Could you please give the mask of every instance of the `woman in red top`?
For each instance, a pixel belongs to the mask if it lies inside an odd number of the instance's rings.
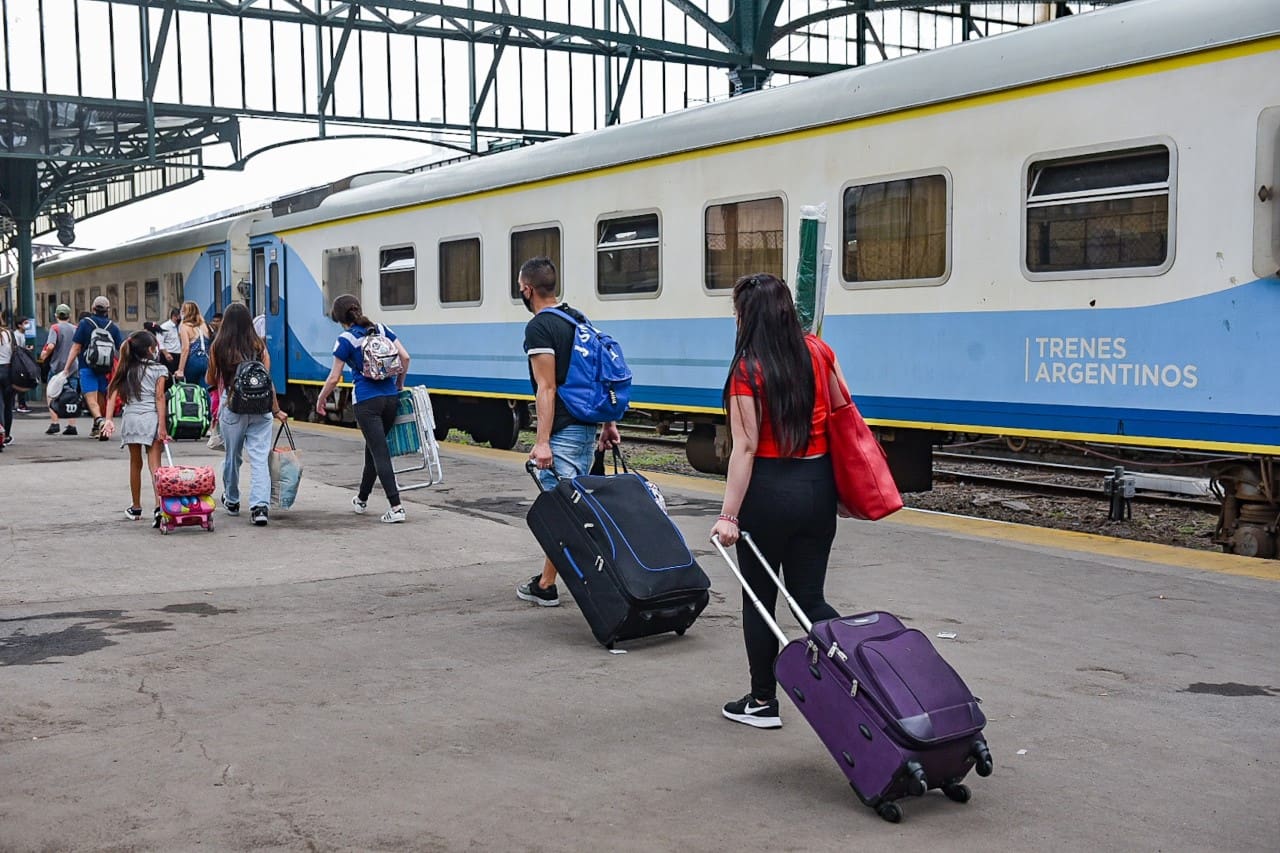
[[[828,375],[815,375],[816,352],[840,370],[828,346],[802,330],[789,289],[780,279],[764,273],[738,279],[732,292],[737,325],[735,350],[723,396],[733,439],[723,509],[712,531],[726,546],[739,541],[739,528],[747,530],[810,620],[830,619],[839,614],[825,601],[823,587],[836,526],[837,500],[826,435]],[[743,593],[742,623],[751,677],[751,693],[724,706],[724,717],[759,728],[781,727],[773,667],[778,641]],[[752,553],[739,542],[738,557],[743,574],[770,613],[774,612],[778,592]]]

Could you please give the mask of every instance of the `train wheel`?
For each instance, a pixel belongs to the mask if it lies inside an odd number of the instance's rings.
[[[518,411],[504,401],[499,403],[500,408],[491,415],[493,421],[486,433],[488,443],[496,449],[509,450],[515,447],[519,439],[520,419]]]

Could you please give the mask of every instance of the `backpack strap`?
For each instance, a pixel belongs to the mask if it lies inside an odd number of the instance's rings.
[[[540,313],[550,313],[560,317],[571,323],[575,328],[580,325],[584,324],[591,328],[591,322],[583,315],[581,320],[576,319],[566,311],[557,307],[549,307],[544,309]]]

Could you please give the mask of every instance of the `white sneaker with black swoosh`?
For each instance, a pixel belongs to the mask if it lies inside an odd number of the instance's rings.
[[[766,703],[759,703],[749,694],[739,700],[728,703],[724,706],[722,712],[724,717],[730,720],[758,728],[780,728],[782,724],[779,703],[775,698]]]

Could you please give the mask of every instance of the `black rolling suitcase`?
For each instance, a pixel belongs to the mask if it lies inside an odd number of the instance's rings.
[[[644,478],[626,471],[612,476],[583,476],[559,480],[556,488],[541,492],[527,515],[528,525],[585,616],[596,639],[608,649],[616,642],[674,631],[682,635],[708,604],[710,581],[696,561],[678,530],[657,504]],[[538,482],[532,461],[525,466]]]

